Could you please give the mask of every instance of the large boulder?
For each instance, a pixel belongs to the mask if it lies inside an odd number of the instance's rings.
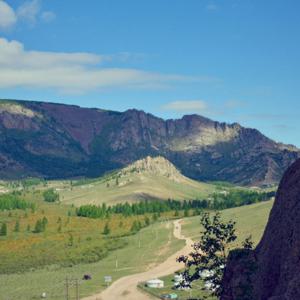
[[[250,299],[255,300],[300,300],[300,160],[297,160],[285,173],[280,183],[275,202],[271,211],[268,223],[261,241],[255,250],[237,250],[230,252],[229,259],[224,275],[222,300]]]

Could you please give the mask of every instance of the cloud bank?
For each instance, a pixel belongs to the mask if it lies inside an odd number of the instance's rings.
[[[5,2],[1,0],[0,1],[0,29],[6,30],[12,27],[16,24],[17,20],[17,17],[13,9]]]
[[[191,77],[174,74],[163,74],[135,69],[123,68],[106,68],[102,65],[106,62],[123,59],[123,54],[120,54],[121,58],[116,55],[100,55],[88,53],[71,53],[55,52],[27,51],[22,43],[15,41],[9,41],[4,38],[0,38],[0,88],[14,88],[18,87],[36,89],[54,89],[64,93],[83,93],[98,89],[123,87],[130,88],[157,88],[168,87],[174,83],[199,82],[206,82],[210,79],[206,77]]]

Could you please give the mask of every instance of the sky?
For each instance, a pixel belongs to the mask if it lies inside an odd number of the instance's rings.
[[[93,0],[86,1],[79,0],[0,0],[0,98],[47,101],[122,111],[132,108],[140,109],[166,119],[179,118],[186,114],[198,114],[223,122],[237,122],[244,126],[256,128],[274,140],[300,146],[300,1],[296,0]]]

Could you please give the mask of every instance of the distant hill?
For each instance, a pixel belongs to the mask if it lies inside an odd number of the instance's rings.
[[[299,151],[296,147],[275,142],[261,134],[258,130],[245,128],[236,123],[230,124],[216,122],[198,115],[188,115],[176,120],[163,120],[145,112],[132,109],[124,112],[107,111],[99,109],[82,108],[77,106],[38,102],[1,100],[0,105],[0,179],[33,176],[48,178],[98,177],[109,171],[121,168],[147,156],[163,156],[173,163],[185,176],[204,181],[227,181],[247,185],[258,185],[278,183],[284,171],[299,155]]]
[[[210,184],[203,183],[192,180],[184,176],[177,170],[175,166],[163,157],[146,157],[145,159],[139,160],[120,170],[97,180],[76,183],[72,188],[68,187],[59,191],[61,199],[64,203],[73,204],[77,206],[84,204],[100,204],[105,202],[107,204],[114,204],[127,201],[130,202],[155,199],[166,200],[169,198],[178,200],[191,199],[203,199],[215,191],[215,186]]]

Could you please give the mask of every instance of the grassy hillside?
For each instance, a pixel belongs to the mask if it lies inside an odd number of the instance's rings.
[[[161,158],[147,158],[147,159],[139,161],[117,172],[99,179],[85,182],[73,182],[72,186],[59,189],[62,201],[67,204],[73,204],[77,206],[84,204],[100,204],[105,203],[113,205],[117,203],[126,201],[131,202],[149,199],[160,199],[165,200],[169,198],[177,200],[190,199],[202,199],[207,197],[215,191],[215,186],[212,184],[203,183],[192,180],[184,176],[169,162],[165,159]],[[149,160],[148,163],[144,161]]]
[[[258,243],[262,235],[267,222],[269,213],[273,205],[273,201],[268,201],[255,204],[229,209],[221,211],[224,220],[228,220],[232,219],[238,223],[236,225],[238,238],[232,247],[240,247],[243,240],[251,234],[255,245]],[[172,289],[174,283],[173,280],[174,276],[172,273],[171,275],[161,278],[165,283],[165,288],[159,290],[155,289],[147,288],[144,284],[140,284],[140,288],[149,293],[159,298],[162,294],[175,293],[183,300],[186,300],[191,298],[217,300],[217,298],[212,296],[205,290],[203,290],[204,286],[203,282],[199,281],[198,283],[193,285],[193,289],[189,291],[178,291]],[[182,227],[184,235],[192,237],[193,240],[198,240],[200,233],[200,216],[193,217],[184,219],[184,222]]]
[[[1,292],[0,299],[39,299],[42,293],[46,292],[49,299],[65,299],[65,277],[80,279],[80,295],[84,296],[99,291],[104,288],[104,275],[111,275],[115,279],[130,274],[140,272],[161,261],[183,246],[183,242],[173,238],[173,227],[171,222],[167,223],[158,221],[144,228],[136,234],[131,234],[131,228],[134,221],[138,220],[145,226],[145,215],[124,217],[120,215],[113,215],[104,219],[95,219],[83,218],[75,216],[75,207],[57,203],[47,203],[43,201],[41,191],[28,191],[20,193],[20,198],[35,205],[34,209],[17,209],[0,211],[0,225],[6,222],[8,230],[7,236],[0,236],[0,282]],[[47,217],[46,231],[38,233],[34,232],[36,221]],[[93,277],[91,281],[81,281],[84,274],[89,274]],[[108,235],[103,235],[104,227],[108,222],[110,230]],[[167,213],[161,215],[161,220],[169,217]],[[17,221],[20,229],[15,230]],[[76,293],[73,286],[70,293]],[[116,260],[118,261],[116,269]]]
[[[222,218],[225,220],[232,220],[236,221],[237,234],[238,238],[234,246],[240,246],[242,241],[251,234],[252,235],[252,239],[255,245],[258,243],[262,235],[267,222],[269,214],[273,204],[273,201],[268,201],[249,205],[228,209],[221,211]],[[189,218],[184,220],[183,231],[184,235],[189,236],[195,240],[199,237],[201,229],[200,224],[200,220],[199,216]]]
[[[0,275],[0,280],[1,292],[0,299],[17,299],[21,300],[40,299],[42,292],[46,292],[49,299],[54,299],[61,300],[65,299],[65,281],[66,277],[80,280],[80,295],[81,297],[95,293],[105,288],[104,280],[104,276],[111,275],[114,281],[121,277],[131,274],[141,272],[154,265],[161,262],[173,253],[183,247],[183,242],[173,238],[172,234],[173,226],[162,223],[158,223],[142,230],[139,235],[130,236],[125,238],[127,242],[127,246],[114,251],[100,261],[88,264],[79,264],[72,267],[61,267],[54,265],[37,270],[24,273],[18,273],[6,275]],[[91,281],[81,281],[83,274],[89,274],[93,277]],[[69,289],[73,299],[75,299],[75,288],[74,286]],[[116,270],[116,258],[118,261],[118,267]],[[141,241],[139,249],[139,239]]]

